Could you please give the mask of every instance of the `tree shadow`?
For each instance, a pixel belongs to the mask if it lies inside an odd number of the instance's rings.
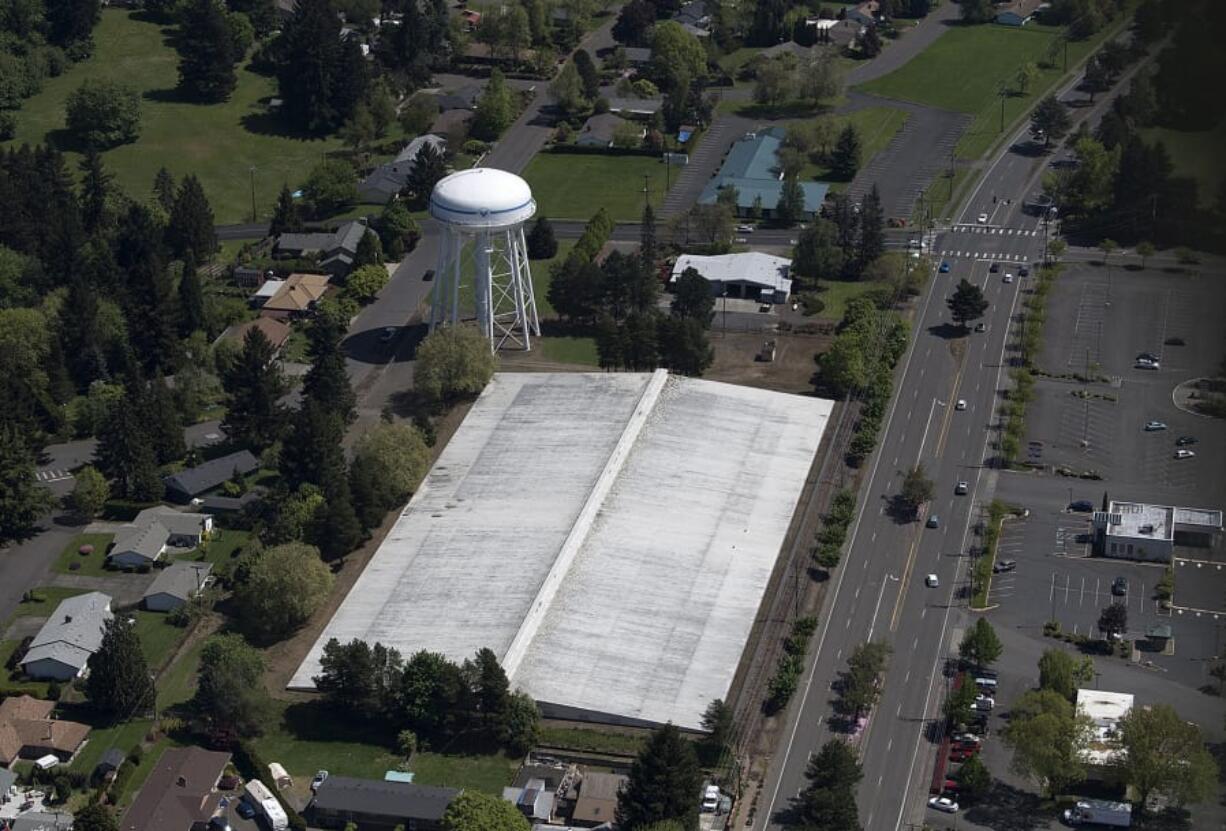
[[[961,326],[947,322],[942,323],[928,328],[929,334],[945,340],[955,340],[965,337],[968,333],[967,327]]]
[[[240,122],[247,131],[253,134],[306,141],[323,140],[325,135],[302,130],[288,123],[279,113],[271,112],[252,112],[241,117]]]
[[[57,128],[48,131],[45,136],[45,142],[62,153],[73,153],[86,154],[90,147],[71,131],[66,128]]]
[[[167,88],[146,90],[142,95],[143,99],[148,101],[162,103],[195,103],[183,95],[182,91],[176,86]]]
[[[1043,800],[1037,795],[1000,782],[995,782],[990,792],[980,803],[968,808],[965,814],[967,820],[981,826],[991,828],[997,831],[1027,831],[1049,824],[1043,808]]]

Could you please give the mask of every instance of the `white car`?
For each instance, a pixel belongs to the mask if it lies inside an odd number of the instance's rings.
[[[993,709],[995,705],[995,702],[993,697],[981,694],[976,696],[974,704],[974,709],[982,711],[989,711]]]
[[[1167,425],[1163,422],[1155,420],[1150,420],[1144,425],[1143,430],[1147,432],[1162,431],[1167,430]]]
[[[1003,282],[1007,284],[1014,282],[1014,275],[1011,273],[1006,273],[1003,278]]]
[[[933,588],[939,587],[939,577],[935,574],[928,574],[925,579],[925,583],[928,587]]]
[[[315,792],[328,778],[330,773],[326,770],[319,770],[312,779],[310,786],[310,791]]]
[[[955,495],[964,495],[968,493],[969,487],[968,482],[964,481],[958,481],[955,487]]]
[[[958,803],[949,797],[939,796],[928,799],[928,806],[933,809],[941,812],[953,814],[959,812],[959,807]]]
[[[743,233],[751,233],[755,231],[754,226],[750,225],[738,225],[736,228],[737,231]]]
[[[985,224],[988,222],[989,216],[987,213],[981,213],[978,217],[978,224]]]
[[[1195,455],[1194,451],[1180,448],[1176,450],[1174,454],[1174,459],[1182,459],[1193,458]]]
[[[965,399],[958,399],[955,404],[955,410],[962,411],[967,409],[967,403]]]

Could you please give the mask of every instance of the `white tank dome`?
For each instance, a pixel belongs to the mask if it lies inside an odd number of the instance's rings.
[[[430,197],[429,212],[435,219],[455,225],[483,228],[504,227],[524,222],[534,215],[536,206],[529,186],[525,180],[515,174],[492,168],[474,168],[454,173],[442,179],[436,184]]]

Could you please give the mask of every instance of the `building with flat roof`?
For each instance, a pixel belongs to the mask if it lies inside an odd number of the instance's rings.
[[[390,831],[399,826],[425,831],[439,828],[444,814],[454,798],[463,791],[457,789],[398,782],[361,779],[339,776],[330,776],[319,785],[304,812],[305,817],[314,827],[341,829],[351,822],[369,831]]]
[[[1171,562],[1175,546],[1210,548],[1217,544],[1222,530],[1223,514],[1222,510],[1178,507],[1111,500],[1106,511],[1094,512],[1093,523],[1098,538],[1096,542],[1104,556],[1159,562]]]
[[[748,252],[710,256],[682,254],[678,257],[671,272],[670,284],[675,283],[687,268],[693,268],[710,283],[713,296],[724,296],[756,300],[767,303],[786,303],[791,291],[792,281],[789,276],[791,260],[758,252]]]
[[[499,656],[513,687],[523,688],[551,715],[628,724],[673,724],[700,730],[702,713],[713,698],[726,698],[831,411],[830,401],[657,373],[499,373],[487,386],[293,677],[290,688],[312,689],[324,644],[331,638],[382,643],[407,655],[426,648],[460,662],[485,646]]]
[[[1094,735],[1089,746],[1083,753],[1083,757],[1088,764],[1099,766],[1106,766],[1115,762],[1122,751],[1116,746],[1116,738],[1119,722],[1133,707],[1134,698],[1132,694],[1089,689],[1079,689],[1077,693],[1076,708],[1079,713],[1088,717],[1094,724]]]
[[[734,143],[717,174],[708,181],[699,198],[700,204],[714,204],[717,200],[721,189],[735,188],[737,195],[737,215],[748,216],[756,207],[760,207],[762,217],[768,219],[773,217],[782,193],[783,184],[781,172],[778,167],[777,153],[786,134],[782,128],[775,127],[746,134]],[[825,199],[828,188],[827,184],[811,181],[801,181],[800,185],[804,195],[804,216],[811,217],[816,214]]]

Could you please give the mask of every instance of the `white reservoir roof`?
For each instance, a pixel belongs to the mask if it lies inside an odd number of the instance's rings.
[[[698,728],[706,704],[728,691],[831,410],[831,401],[666,375],[662,373],[500,373],[487,387],[293,678],[290,688],[310,688],[327,639],[380,641],[407,656],[425,648],[461,661],[486,645],[501,657],[513,683],[544,704],[621,718]]]
[[[527,221],[535,212],[535,204],[530,187],[525,180],[514,174],[494,168],[482,168],[478,167],[459,171],[446,176],[435,185],[430,198],[429,211],[434,218],[453,225],[480,227],[501,227]]]

